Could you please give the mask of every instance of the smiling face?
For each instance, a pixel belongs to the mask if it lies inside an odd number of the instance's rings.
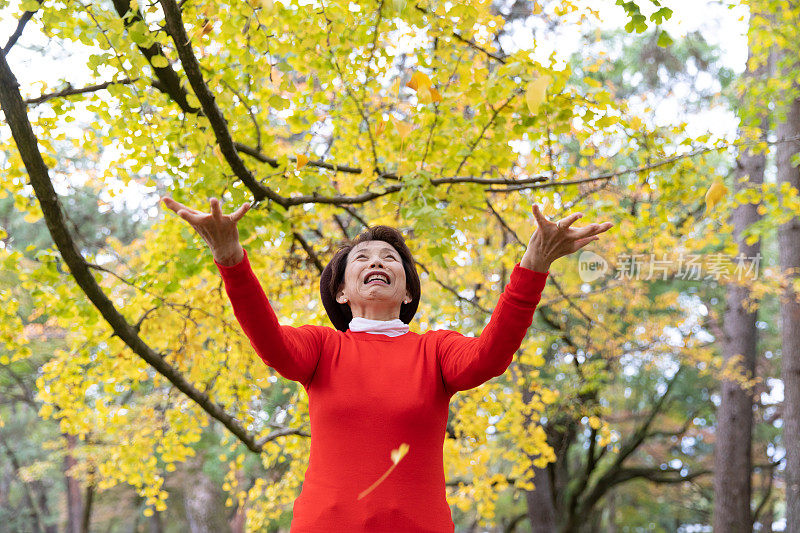
[[[359,243],[348,253],[344,279],[336,295],[336,302],[349,305],[353,316],[377,320],[390,320],[399,318],[401,305],[410,302],[412,298],[406,286],[406,276],[400,254],[386,241],[372,240]]]

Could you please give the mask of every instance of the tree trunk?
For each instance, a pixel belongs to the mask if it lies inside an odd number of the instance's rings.
[[[525,492],[527,507],[527,511],[532,533],[552,533],[557,531],[556,514],[553,483],[550,476],[554,465],[551,464],[544,468],[533,467],[534,477],[533,482],[535,486],[534,490]],[[533,400],[533,393],[525,388],[522,392],[523,403],[528,404]],[[527,426],[534,423],[527,414],[523,423]]]
[[[161,511],[155,511],[148,521],[148,533],[164,533],[164,526],[162,521],[162,517],[164,513]]]
[[[752,390],[745,389],[738,381],[725,379],[721,384],[721,403],[717,413],[714,478],[714,507],[713,522],[715,531],[744,533],[752,530],[751,505],[751,454],[753,415],[753,403]],[[727,303],[724,319],[724,335],[722,346],[722,358],[728,364],[741,357],[736,369],[750,380],[754,375],[756,366],[757,312],[745,310],[744,305],[751,291],[735,277],[727,288]],[[745,145],[739,155],[734,180],[734,193],[751,188],[760,189],[763,183],[766,160],[766,153],[753,153],[749,146]],[[746,261],[760,261],[761,241],[747,245],[741,232],[761,218],[757,211],[757,204],[746,203],[736,207],[731,218],[739,256],[744,256]],[[762,119],[760,126],[761,138],[766,135],[769,125],[767,120]],[[745,78],[767,74],[765,68],[758,72],[746,71]],[[743,108],[749,107],[745,100]],[[739,181],[746,177],[745,183]]]
[[[93,484],[87,484],[84,501],[83,512],[81,518],[81,533],[90,533],[92,505],[95,491]]]
[[[552,533],[557,531],[555,507],[553,499],[553,494],[549,468],[534,468],[535,475],[533,481],[535,485],[535,489],[531,491],[525,491],[529,519],[532,533]]]
[[[800,300],[800,296],[793,289],[792,282],[797,283],[800,278],[800,218],[795,217],[778,227],[779,260],[781,271],[790,277],[780,303],[782,346],[782,379],[784,386],[783,417],[783,442],[786,453],[785,476],[787,533],[800,533]],[[800,140],[778,142],[776,153],[777,177],[780,185],[788,182],[796,194],[800,187],[800,172],[791,160],[800,153]],[[800,99],[794,99],[788,107],[785,119],[780,122],[777,128],[778,141],[800,135]],[[795,83],[793,90],[799,89]]]
[[[81,533],[81,528],[83,516],[83,497],[79,481],[67,474],[68,470],[77,463],[69,451],[76,447],[77,436],[66,434],[65,436],[67,443],[67,452],[64,457],[64,462],[63,469],[65,478],[67,506],[67,522],[66,533]]]
[[[223,498],[220,490],[208,476],[202,471],[202,458],[198,457],[186,464],[190,469],[187,473],[191,483],[187,484],[184,502],[190,533],[218,533],[230,530],[226,515]]]

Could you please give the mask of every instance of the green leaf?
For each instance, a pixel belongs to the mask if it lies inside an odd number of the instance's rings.
[[[665,48],[669,46],[674,42],[670,35],[665,31],[662,30],[657,41],[657,46]]]
[[[151,63],[154,68],[165,68],[169,66],[169,62],[164,56],[160,55],[152,56]]]
[[[31,12],[35,12],[39,9],[40,5],[36,0],[25,0],[20,4],[20,8],[25,11]]]
[[[666,7],[662,7],[662,8],[656,11],[650,16],[650,20],[654,22],[659,25],[663,23],[664,20],[670,19],[673,13],[672,10]]]

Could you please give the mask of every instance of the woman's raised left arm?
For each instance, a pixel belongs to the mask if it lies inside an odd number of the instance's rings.
[[[606,231],[614,225],[608,222],[600,224],[594,223],[582,228],[569,228],[583,213],[570,214],[557,222],[548,222],[537,205],[533,205],[533,212],[538,227],[531,238],[523,258],[511,273],[511,277],[493,312],[489,322],[479,337],[467,337],[457,332],[444,330],[437,332],[437,354],[444,383],[450,393],[476,387],[484,382],[505,372],[523,340],[541,296],[551,263],[561,257],[572,253],[598,238],[598,234]]]

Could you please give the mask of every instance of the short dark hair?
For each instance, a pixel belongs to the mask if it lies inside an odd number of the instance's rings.
[[[416,268],[416,264],[401,232],[392,227],[384,225],[377,225],[366,229],[353,239],[341,245],[324,270],[321,281],[320,290],[323,302],[329,317],[336,328],[342,331],[346,331],[352,318],[352,313],[348,304],[339,304],[335,299],[339,288],[344,279],[348,255],[356,245],[368,241],[384,241],[391,245],[400,255],[406,278],[406,290],[411,294],[412,302],[401,304],[400,319],[406,324],[410,323],[418,308],[421,292],[419,275]]]

